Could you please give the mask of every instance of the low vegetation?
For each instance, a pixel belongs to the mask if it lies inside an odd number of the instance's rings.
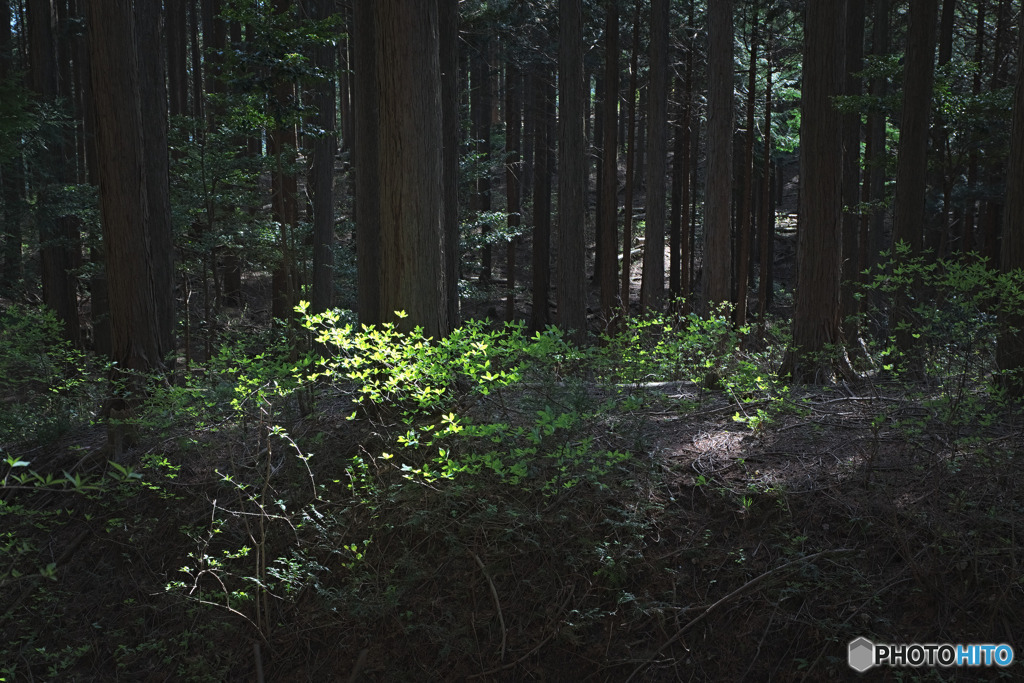
[[[930,294],[916,306],[912,325],[920,349],[911,362],[895,353],[881,320],[864,317],[865,344],[850,358],[858,379],[828,386],[790,385],[776,377],[787,343],[776,321],[736,332],[727,311],[628,319],[589,348],[574,347],[555,327],[531,335],[521,326],[469,322],[441,341],[383,326],[358,329],[343,312],[304,316],[301,331],[237,333],[211,361],[174,378],[151,380],[147,400],[126,424],[111,424],[95,413],[107,373],[61,343],[53,318],[24,308],[7,311],[1,348],[0,536],[0,680],[312,680],[644,680],[835,679],[847,676],[846,643],[859,635],[881,642],[1015,642],[1022,602],[1016,529],[1021,528],[1020,406],[1002,395],[992,349],[1002,324],[991,302],[1009,300],[1019,288],[984,269],[909,264],[876,278],[864,301],[907,288]],[[107,439],[110,433],[131,434],[117,450]],[[950,681],[947,671],[923,675]]]

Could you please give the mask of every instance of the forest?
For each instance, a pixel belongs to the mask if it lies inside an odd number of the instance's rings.
[[[1020,677],[1013,649],[1024,640],[1024,464],[1024,184],[1024,11],[1016,0],[1,0],[0,17],[0,681],[684,681],[860,679],[957,681]],[[958,654],[968,645],[989,646],[981,661]]]

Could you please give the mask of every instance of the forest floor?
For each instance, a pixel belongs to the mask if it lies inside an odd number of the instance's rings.
[[[179,425],[157,438],[144,434],[129,454],[147,481],[91,497],[59,492],[6,491],[7,513],[46,561],[57,562],[55,580],[28,579],[1,587],[0,647],[6,680],[257,680],[257,665],[266,680],[460,680],[507,681],[842,680],[856,677],[846,664],[847,642],[860,636],[885,643],[1019,643],[1024,632],[1023,549],[1016,536],[1024,526],[1023,424],[1019,410],[978,410],[979,397],[962,395],[954,406],[938,387],[865,384],[830,388],[797,387],[785,400],[791,406],[752,428],[733,417],[759,406],[684,382],[603,386],[566,382],[524,388],[460,405],[460,413],[483,418],[502,408],[527,416],[539,405],[599,406],[595,417],[572,433],[595,452],[616,449],[630,455],[604,475],[554,495],[488,480],[402,483],[380,449],[383,435],[345,420],[345,402],[324,397],[305,418],[295,414],[286,427],[296,443],[317,451],[307,462],[254,452],[253,425]],[[6,451],[55,471],[97,472],[101,464],[83,466],[83,453],[103,451],[105,429],[85,426],[33,452]],[[1016,662],[1011,669],[888,669],[872,672],[883,680],[976,680],[1020,676]],[[261,462],[276,470],[264,514],[244,513],[248,494],[225,481],[222,472],[250,481]],[[274,566],[263,577],[293,575],[262,590],[239,567],[261,565]],[[353,476],[384,481],[372,501],[356,501]],[[313,478],[326,484],[313,501],[295,493]],[[306,511],[285,521],[285,501]],[[193,579],[170,591],[185,566]],[[368,464],[362,476],[349,466],[355,457]]]

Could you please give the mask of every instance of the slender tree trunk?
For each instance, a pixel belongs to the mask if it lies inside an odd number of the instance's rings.
[[[5,289],[13,287],[22,280],[22,237],[21,224],[23,209],[22,188],[25,181],[22,170],[23,162],[19,151],[0,163],[0,200],[3,206],[4,262],[2,274],[0,274],[0,287]],[[12,74],[13,50],[10,3],[4,1],[0,6],[0,82],[6,81]]]
[[[975,250],[975,228],[977,212],[977,204],[976,189],[978,178],[979,157],[976,144],[972,144],[968,156],[967,186],[961,249],[965,254]],[[974,60],[977,65],[972,81],[972,96],[976,98],[981,94],[982,84],[982,71],[984,71],[986,11],[987,2],[978,2],[977,15],[975,30],[975,45]]]
[[[598,275],[602,315],[607,324],[611,321],[616,303],[617,268],[616,240],[618,175],[617,170],[617,112],[619,73],[618,56],[618,36],[619,28],[617,0],[607,0],[606,5],[604,103],[602,119],[603,135],[602,181],[600,198],[600,223],[597,227],[600,268]]]
[[[186,47],[187,43],[186,0],[166,0],[166,18],[168,85],[170,114],[174,116],[186,115],[187,110],[187,85],[188,81],[187,72]]]
[[[506,167],[506,182],[508,222],[510,232],[515,233],[522,223],[521,181],[522,111],[522,76],[520,71],[510,63],[506,67],[505,103],[506,145],[505,149]],[[511,322],[515,319],[516,253],[519,240],[517,235],[509,240],[506,253],[506,320]]]
[[[1001,251],[1001,266],[1004,273],[1019,272],[1024,266],[1024,70],[1018,67],[1014,95],[1010,145],[1006,182],[1006,204],[1004,213],[1003,240]],[[1006,330],[999,337],[997,349],[997,365],[1005,373],[1000,376],[1001,383],[1011,396],[1018,397],[1024,394],[1024,338],[1021,331],[1024,327],[1024,315],[1019,309],[1009,312]],[[1024,55],[1024,16],[1022,16],[1020,29],[1019,55]]]
[[[759,26],[757,5],[754,5],[750,42],[750,59],[748,67],[748,73],[744,153],[739,206],[736,221],[738,227],[736,285],[736,308],[734,312],[734,320],[737,328],[745,326],[747,318],[747,298],[751,245],[753,229],[753,214],[751,210],[753,196],[753,160],[756,90],[756,74],[758,55]]]
[[[766,330],[766,318],[771,296],[775,232],[775,206],[773,201],[772,164],[771,158],[773,145],[771,127],[772,123],[773,105],[772,79],[773,71],[769,25],[765,48],[766,74],[763,164],[761,180],[759,239],[760,250],[758,304],[758,319],[762,338]]]
[[[313,240],[313,263],[311,312],[320,313],[333,307],[334,273],[334,159],[336,148],[336,89],[333,75],[336,50],[333,46],[325,45],[314,48],[313,65],[329,76],[316,85],[314,97],[316,127],[321,132],[313,144],[309,182],[312,188],[313,218],[312,234]],[[310,0],[310,17],[317,20],[330,16],[332,8],[330,0]]]
[[[640,13],[640,0],[636,0],[633,24],[630,69],[627,91],[626,169],[622,245],[620,300],[624,315],[628,315],[630,310],[631,269],[632,271],[631,254],[633,237],[632,226],[634,207],[636,144],[636,114]]]
[[[559,103],[558,130],[559,142],[558,243],[557,306],[559,323],[576,343],[581,344],[586,335],[585,210],[586,168],[584,155],[586,147],[584,101],[582,0],[559,0]]]
[[[646,217],[644,262],[641,289],[641,309],[659,310],[662,304],[665,274],[665,190],[668,105],[668,36],[670,16],[668,0],[652,0],[651,13],[651,36],[649,57],[650,73],[647,149]]]
[[[551,322],[549,313],[548,296],[550,285],[551,176],[550,159],[550,146],[551,126],[549,108],[553,106],[549,73],[542,67],[537,66],[532,79],[535,130],[534,131],[535,158],[536,165],[533,192],[532,310],[531,315],[531,330],[540,332]]]
[[[458,192],[459,174],[459,137],[460,133],[459,108],[458,0],[437,0],[438,5],[441,84],[443,140],[444,208],[443,224],[444,242],[444,278],[448,323],[451,328],[458,326],[461,318],[459,291],[459,278],[460,248]]]
[[[476,151],[484,170],[476,180],[474,209],[479,212],[489,212],[491,208],[491,194],[490,161],[492,100],[489,55],[490,40],[484,35],[474,46],[471,56],[472,85],[471,92],[471,114]],[[481,266],[478,278],[483,285],[491,281],[492,260],[492,250],[487,241],[491,228],[490,223],[484,220],[481,224],[481,235],[485,242],[480,252]]]
[[[378,83],[376,58],[373,37],[377,31],[375,15],[372,4],[368,2],[355,2],[353,8],[353,108],[354,120],[353,153],[355,169],[355,209],[357,256],[357,297],[359,322],[368,326],[382,323],[380,292],[381,288],[380,259],[380,181],[377,161],[379,154],[378,150],[379,116],[377,97]]]
[[[708,84],[707,162],[704,227],[704,248],[702,286],[705,311],[710,312],[714,305],[730,301],[730,281],[732,261],[731,246],[731,217],[733,158],[733,73],[733,29],[732,0],[715,0],[708,5]]]
[[[904,100],[902,108],[894,210],[893,247],[902,244],[907,246],[911,257],[919,255],[923,249],[923,226],[925,222],[925,210],[929,121],[934,65],[935,31],[937,15],[937,0],[920,0],[910,5],[907,52],[904,75]],[[912,332],[908,327],[910,321],[909,300],[906,293],[898,292],[891,315],[891,326],[896,332],[896,345],[902,352],[910,353],[915,345]],[[922,369],[914,356],[914,371],[920,373]]]
[[[859,244],[860,225],[858,212],[855,208],[860,198],[860,174],[861,116],[859,112],[843,113],[843,161],[842,190],[844,209],[842,231],[843,255],[841,281],[841,323],[844,340],[851,345],[858,337],[858,327],[856,319],[858,304],[855,294],[859,275],[860,251],[867,246]],[[863,67],[863,47],[865,12],[864,0],[847,0],[845,74],[844,94],[851,97],[859,97],[862,91],[860,72]]]

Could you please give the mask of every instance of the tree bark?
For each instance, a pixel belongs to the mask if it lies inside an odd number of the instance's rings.
[[[406,314],[395,322],[399,330],[408,331],[420,326],[428,337],[439,338],[450,332],[444,277],[443,186],[443,122],[442,118],[438,4],[419,0],[380,0],[374,4],[375,26],[374,43],[378,81],[377,104],[379,117],[378,146],[381,293],[378,318],[392,321],[397,310]]]
[[[621,278],[619,300],[624,316],[630,313],[632,260],[631,255],[633,236],[634,195],[636,184],[635,162],[637,157],[636,126],[638,62],[640,35],[641,2],[636,0],[633,24],[629,70],[629,77],[626,95],[627,118],[626,129],[626,166],[624,207],[620,272]]]
[[[558,299],[557,306],[559,325],[578,345],[584,341],[586,332],[585,215],[585,125],[584,102],[582,0],[559,0],[559,110],[558,125],[559,137],[558,270],[557,277]]]
[[[532,77],[534,134],[534,152],[535,168],[533,190],[532,300],[530,328],[535,332],[541,331],[551,322],[548,304],[550,281],[551,179],[549,142],[551,133],[549,108],[553,106],[549,72],[544,67],[536,66]]]
[[[644,259],[640,301],[642,310],[661,308],[664,290],[665,270],[665,192],[668,104],[668,34],[670,17],[668,0],[652,0],[651,11],[651,36],[649,58],[650,69],[647,150],[646,216]]]
[[[616,303],[618,266],[617,259],[617,199],[618,185],[617,162],[617,113],[619,74],[618,55],[618,36],[619,28],[617,0],[607,0],[606,5],[604,96],[602,120],[603,137],[602,152],[602,169],[598,244],[600,261],[598,276],[602,316],[607,324],[611,321]]]
[[[755,4],[750,39],[750,57],[748,72],[744,153],[739,203],[736,220],[737,228],[736,308],[734,312],[734,320],[737,328],[744,326],[747,320],[747,300],[753,216],[751,209],[753,190],[753,157],[756,93],[756,74],[758,54],[758,10]]]
[[[842,201],[844,208],[842,228],[843,255],[841,279],[841,324],[844,340],[851,345],[858,337],[856,286],[859,278],[860,250],[867,246],[859,244],[860,228],[859,213],[855,208],[860,199],[860,176],[861,114],[857,112],[843,113],[843,144]],[[860,96],[863,90],[859,73],[863,67],[863,47],[865,12],[864,0],[847,0],[845,72],[844,94],[851,97]]]
[[[507,219],[510,232],[516,233],[522,223],[521,180],[522,114],[522,73],[513,65],[506,65],[505,106],[506,208],[508,215]],[[506,254],[506,308],[505,317],[508,322],[512,322],[515,318],[516,297],[515,296],[518,236],[514,236],[508,242]]]
[[[444,200],[443,228],[444,242],[444,277],[448,324],[452,329],[459,324],[461,316],[459,290],[460,240],[458,194],[460,152],[459,148],[460,120],[458,75],[459,71],[458,0],[437,0],[439,28],[439,58],[443,137],[442,143]]]
[[[715,305],[730,301],[730,285],[732,261],[731,236],[731,210],[733,179],[733,140],[734,124],[733,101],[733,29],[732,0],[711,0],[708,10],[708,51],[707,160],[704,227],[704,244],[702,286],[705,312],[711,313]]]
[[[377,70],[374,41],[377,30],[373,3],[358,0],[353,7],[353,108],[354,120],[353,153],[355,169],[355,205],[357,272],[357,302],[359,323],[366,325],[376,325],[383,322],[380,294],[381,284],[380,261],[380,181],[378,167],[378,139],[379,117],[377,97]]]
[[[1024,69],[1018,68],[1014,96],[1010,145],[1006,182],[1006,203],[1004,212],[1003,239],[1001,254],[1001,266],[1004,273],[1015,271],[1019,275],[1024,265]],[[1018,309],[1009,313],[1006,330],[999,337],[997,348],[997,365],[1003,373],[1000,377],[1001,384],[1013,398],[1024,395],[1024,331],[1024,316]],[[1019,50],[1018,54],[1024,55],[1024,16],[1022,16]]]
[[[313,65],[328,75],[317,85],[313,96],[316,109],[316,126],[319,135],[314,141],[311,157],[310,180],[313,208],[313,264],[311,302],[311,311],[318,314],[333,307],[334,273],[334,159],[336,148],[336,91],[333,73],[335,65],[336,48],[330,44],[316,47],[313,56]],[[318,21],[331,15],[333,3],[329,0],[310,0],[309,15]]]
[[[797,253],[797,283],[793,321],[793,348],[784,360],[782,374],[791,376],[798,382],[831,380],[837,350],[831,350],[832,357],[826,356],[828,346],[840,343],[839,307],[840,301],[842,196],[841,191],[842,156],[841,117],[834,104],[834,97],[842,92],[845,30],[843,19],[845,15],[845,1],[808,0],[806,15],[801,127],[800,136],[800,206]]]
[[[140,42],[146,31],[137,31],[131,0],[108,0],[87,3],[92,85],[101,209],[111,317],[112,357],[122,371],[148,372],[163,367],[163,360],[174,342],[165,333],[172,328],[173,320],[162,320],[174,296],[163,275],[171,271],[172,251],[159,248],[169,240],[169,225],[161,220],[156,208],[161,204],[149,196],[161,183],[161,179],[148,177],[154,170],[147,158],[147,150],[161,146],[166,150],[166,139],[159,139],[165,128],[143,118],[145,91],[156,91],[157,84],[143,82],[155,72],[140,65],[138,54],[151,47]]]

